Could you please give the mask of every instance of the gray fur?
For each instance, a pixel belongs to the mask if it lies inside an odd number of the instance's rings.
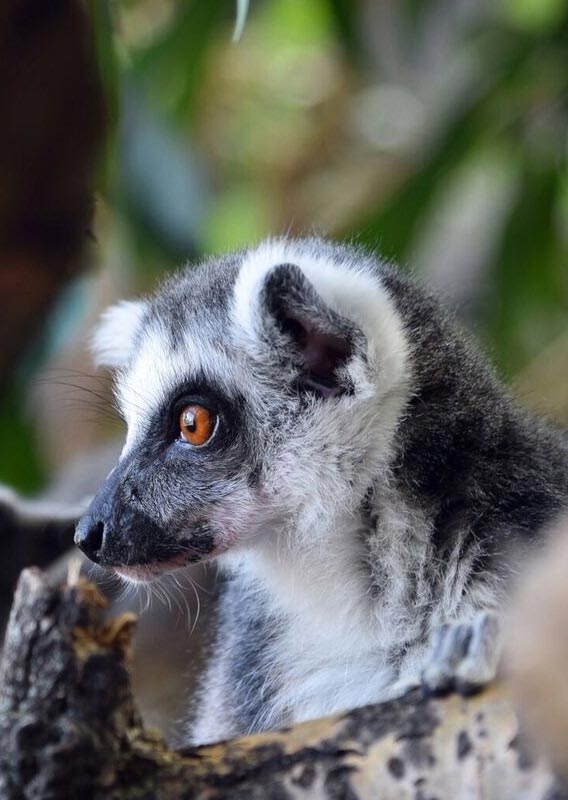
[[[210,666],[204,679],[190,739],[202,742],[292,722],[384,698],[421,675],[432,630],[443,623],[472,624],[480,612],[498,610],[521,561],[568,502],[568,447],[562,435],[520,409],[476,348],[438,301],[370,253],[316,239],[275,241],[183,271],[142,304],[130,308],[127,340],[114,349],[108,326],[120,331],[120,309],[106,318],[107,330],[98,333],[99,355],[117,367],[117,395],[129,427],[121,461],[78,528],[77,540],[95,560],[130,578],[144,579],[195,560],[215,557],[224,576]],[[198,401],[219,411],[219,431],[204,448],[194,448],[178,440],[177,415],[185,401]]]

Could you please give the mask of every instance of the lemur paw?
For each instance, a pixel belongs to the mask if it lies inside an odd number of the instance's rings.
[[[454,691],[464,694],[471,694],[478,691],[493,680],[497,672],[500,651],[499,642],[500,637],[499,624],[496,615],[490,612],[481,612],[469,623],[449,623],[438,626],[434,629],[430,643],[430,650],[426,664],[422,672],[422,685],[428,692],[438,695]]]

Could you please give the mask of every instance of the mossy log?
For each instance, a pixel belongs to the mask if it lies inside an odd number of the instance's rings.
[[[82,798],[179,800],[193,798],[381,798],[450,799],[471,798],[559,798],[565,796],[544,761],[527,750],[503,685],[496,685],[470,699],[453,696],[443,699],[425,698],[417,689],[398,700],[307,723],[274,733],[257,735],[215,745],[177,751],[169,750],[159,733],[145,729],[132,695],[128,666],[135,618],[129,614],[106,622],[103,599],[93,586],[79,578],[60,588],[51,587],[38,569],[22,572],[9,623],[0,680],[0,796],[6,800]]]

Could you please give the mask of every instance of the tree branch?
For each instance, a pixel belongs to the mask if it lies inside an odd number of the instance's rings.
[[[8,800],[24,798],[104,798],[108,799],[257,798],[434,798],[535,798],[564,796],[545,763],[526,750],[504,688],[499,684],[474,698],[425,699],[418,690],[398,700],[295,726],[286,730],[183,751],[170,751],[159,734],[145,729],[131,693],[128,665],[134,618],[131,614],[104,622],[104,601],[92,585],[80,580],[58,589],[49,586],[41,572],[34,569],[22,572],[10,620],[0,678],[0,795]]]

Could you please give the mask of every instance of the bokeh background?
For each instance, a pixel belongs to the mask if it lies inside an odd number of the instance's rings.
[[[442,293],[475,334],[524,403],[562,424],[568,423],[568,5],[562,0],[262,0],[251,3],[241,37],[235,42],[235,23],[248,4],[222,0],[95,0],[87,5],[107,122],[95,171],[96,200],[90,245],[74,257],[72,280],[55,281],[49,316],[42,315],[0,390],[0,480],[26,493],[39,493],[71,503],[91,493],[109,470],[120,448],[121,424],[112,410],[110,380],[91,369],[87,345],[92,322],[108,303],[148,290],[167,272],[207,254],[251,244],[270,234],[315,232],[366,244]],[[72,98],[61,108],[71,133],[79,112]],[[53,153],[72,147],[84,132],[52,142]],[[22,41],[38,19],[28,16],[19,21]],[[3,314],[12,300],[0,281]],[[61,73],[62,87],[75,68],[72,60]],[[21,270],[18,288],[31,291]],[[33,208],[36,190],[25,199]],[[34,97],[43,93],[40,79]]]
[[[271,234],[317,232],[360,241],[414,272],[446,295],[529,405],[568,421],[568,8],[564,0],[308,0],[262,0],[251,4],[241,39],[233,42],[237,6],[230,0],[120,0],[91,4],[97,58],[110,113],[109,133],[97,177],[95,239],[82,274],[62,291],[54,311],[4,393],[0,403],[1,479],[26,491],[39,490],[72,459],[117,433],[101,401],[80,387],[107,393],[83,375],[92,371],[85,350],[88,326],[105,303],[149,289],[162,274],[202,255],[245,245]]]

